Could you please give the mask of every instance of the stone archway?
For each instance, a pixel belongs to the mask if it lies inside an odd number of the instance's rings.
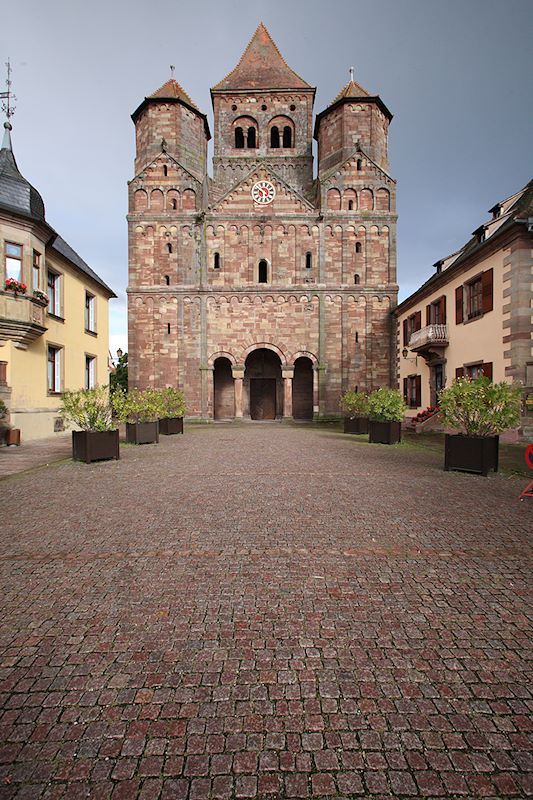
[[[221,356],[214,361],[213,376],[214,395],[213,400],[214,419],[234,419],[235,415],[235,393],[231,362],[227,357]]]
[[[296,359],[294,363],[294,374],[292,384],[292,399],[293,415],[294,419],[305,420],[313,420],[313,364],[310,358],[305,356],[301,356]]]
[[[244,382],[244,395],[245,415],[254,420],[273,420],[283,415],[283,383],[280,358],[273,350],[265,348],[259,348],[250,352],[245,361]]]

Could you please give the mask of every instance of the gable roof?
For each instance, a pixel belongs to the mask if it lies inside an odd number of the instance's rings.
[[[351,79],[341,90],[332,102],[316,116],[314,131],[314,138],[317,139],[320,123],[324,116],[338,107],[349,101],[356,101],[363,104],[375,103],[390,121],[394,117],[378,95],[370,95],[368,91],[358,83]]]
[[[211,89],[217,91],[247,89],[314,89],[310,85],[288,66],[263,22],[258,26],[249,43],[235,68]]]
[[[109,293],[111,297],[116,297],[115,293],[105,283],[88,265],[79,255],[61,236],[57,235],[51,245],[52,250],[61,255],[80,271],[90,278]]]
[[[187,93],[175,79],[171,78],[164,83],[164,84],[147,97],[151,98],[172,99],[180,99],[193,109],[199,110],[198,108]]]
[[[330,105],[332,105],[341,99],[346,97],[347,98],[365,97],[370,97],[370,93],[365,89],[358,83],[351,79],[343,88],[335,98]]]
[[[254,175],[259,179],[270,179],[278,183],[295,201],[304,205],[307,209],[316,212],[316,210],[307,198],[290,185],[280,176],[276,172],[270,164],[258,163],[249,171],[247,175],[240,179],[214,203],[212,207],[209,209],[210,213],[215,212],[236,193],[245,188],[247,184]],[[265,216],[265,209],[261,209],[260,215]]]

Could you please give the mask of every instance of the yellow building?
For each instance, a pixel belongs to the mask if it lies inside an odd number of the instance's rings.
[[[436,263],[436,272],[422,286],[395,309],[398,338],[397,358],[399,387],[403,390],[410,416],[437,403],[439,391],[457,377],[484,374],[496,381],[521,381],[527,398],[533,391],[533,180],[520,191],[495,205],[489,212],[491,217],[474,231],[470,240],[458,251]]]
[[[21,430],[22,440],[36,439],[52,435],[63,428],[58,413],[64,389],[88,388],[109,382],[108,355],[109,349],[108,301],[116,295],[46,221],[44,204],[40,195],[20,173],[13,154],[10,135],[11,123],[4,123],[5,131],[0,158],[0,398],[8,408],[10,425]]]

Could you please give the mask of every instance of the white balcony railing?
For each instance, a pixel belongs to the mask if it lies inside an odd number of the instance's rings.
[[[448,345],[448,326],[445,324],[431,324],[413,333],[410,338],[408,347],[412,350],[422,348],[429,345],[444,346]]]

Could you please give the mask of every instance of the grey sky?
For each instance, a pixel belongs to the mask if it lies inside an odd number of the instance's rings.
[[[195,3],[176,0],[20,0],[1,14],[0,49],[3,83],[7,56],[11,56],[17,110],[13,120],[13,145],[20,170],[43,194],[48,220],[120,296],[111,305],[111,348],[126,344],[127,229],[127,181],[133,177],[134,130],[130,115],[140,102],[170,76],[169,64],[176,65],[175,77],[212,122],[209,88],[235,66],[259,21],[263,20],[290,66],[317,88],[315,112],[321,111],[347,82],[349,66],[355,66],[355,79],[372,93],[379,94],[394,115],[390,131],[391,172],[398,181],[398,273],[401,300],[431,274],[433,262],[461,246],[494,203],[522,187],[533,175],[533,0],[331,0],[327,3],[314,0],[205,0]]]

